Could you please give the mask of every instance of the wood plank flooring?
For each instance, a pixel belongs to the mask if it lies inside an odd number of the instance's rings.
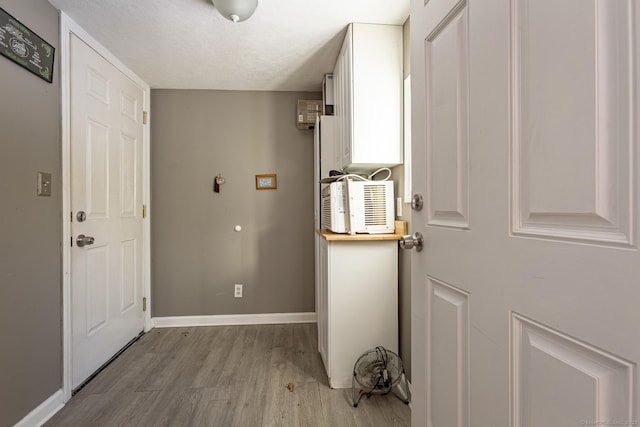
[[[410,408],[391,395],[364,398],[358,408],[352,408],[350,390],[333,390],[328,387],[328,381],[317,347],[316,324],[290,324],[154,329],[144,335],[70,400],[45,426],[49,427],[62,426],[142,426],[225,426],[251,427],[258,426],[328,426],[385,427],[410,426]],[[287,389],[289,383],[293,383],[293,392]]]

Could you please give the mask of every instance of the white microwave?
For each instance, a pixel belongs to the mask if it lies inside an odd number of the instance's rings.
[[[380,234],[391,233],[395,232],[394,213],[394,192],[393,181],[366,181],[345,180],[328,184],[322,191],[322,227],[337,233],[349,233],[354,234],[359,233]]]

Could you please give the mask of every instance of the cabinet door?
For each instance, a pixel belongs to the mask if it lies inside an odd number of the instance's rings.
[[[402,163],[403,56],[402,51],[402,27],[398,26],[366,24],[351,24],[348,28],[334,71],[336,131],[335,152],[336,165],[340,168],[355,171],[372,169],[382,166],[394,166]]]
[[[319,351],[327,371],[330,372],[330,365],[328,355],[329,354],[328,347],[329,326],[328,307],[328,251],[328,242],[316,234],[317,260],[318,264],[317,299],[317,313],[318,341]]]
[[[397,353],[398,345],[398,252],[396,241],[370,241],[326,241],[322,243],[327,247],[328,303],[328,370],[329,383],[332,388],[350,388],[354,364],[362,353],[377,346],[382,346]]]
[[[352,26],[350,26],[346,36],[341,55],[341,73],[343,77],[342,82],[342,87],[343,117],[344,123],[342,131],[343,135],[341,146],[341,164],[343,168],[352,163],[353,126],[353,72],[352,60],[353,56],[352,35]]]
[[[345,124],[343,109],[344,111],[344,93],[343,84],[344,76],[342,68],[343,59],[342,50],[338,58],[334,70],[334,114],[335,120],[334,135],[333,158],[333,164],[336,169],[343,169],[342,154],[342,148],[344,136],[343,131]]]
[[[344,54],[345,64],[344,68],[347,100],[345,100],[347,112],[346,117],[349,130],[343,150],[343,163],[350,170],[372,169],[382,166],[394,166],[402,163],[403,60],[402,26],[366,24],[352,24],[345,40]]]

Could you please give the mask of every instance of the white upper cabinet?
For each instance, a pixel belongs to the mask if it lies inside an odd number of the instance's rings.
[[[403,75],[403,48],[402,27],[393,25],[363,24],[350,24],[334,70],[336,128],[336,146],[335,155],[336,164],[347,170],[354,171],[371,169],[383,166],[394,166],[402,163]]]

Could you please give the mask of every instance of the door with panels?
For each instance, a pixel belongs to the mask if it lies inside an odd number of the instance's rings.
[[[639,420],[637,365],[640,360],[640,255],[638,250],[639,196],[638,89],[639,8],[634,0],[411,0],[413,190],[424,197],[424,208],[413,213],[413,227],[424,234],[424,250],[412,255],[412,350],[413,426],[441,427],[632,425]]]
[[[142,283],[142,149],[143,134],[142,109],[143,90],[76,36],[70,36],[71,109],[71,224],[72,238],[71,267],[72,389],[79,385],[143,330]]]

